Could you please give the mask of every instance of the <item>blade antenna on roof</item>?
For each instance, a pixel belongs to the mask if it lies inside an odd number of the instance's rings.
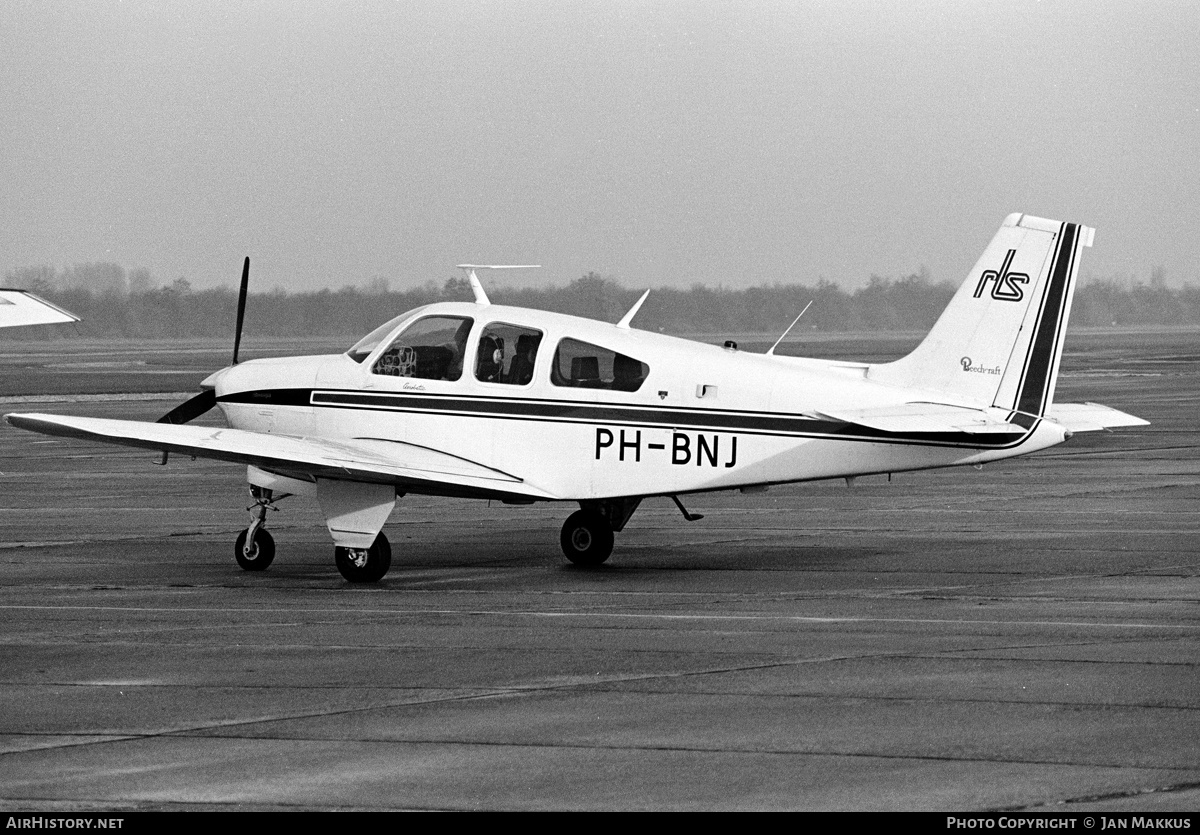
[[[482,306],[490,305],[490,302],[475,272],[478,269],[498,270],[503,269],[525,269],[540,268],[541,265],[489,265],[461,264],[455,266],[468,272],[467,277],[474,295],[475,303]]]
[[[487,296],[480,282],[474,269],[469,271],[468,280],[474,295],[475,303],[482,306],[490,305],[490,300]]]
[[[623,329],[629,329],[632,320],[648,296],[650,291],[648,288],[633,306],[615,326]]]

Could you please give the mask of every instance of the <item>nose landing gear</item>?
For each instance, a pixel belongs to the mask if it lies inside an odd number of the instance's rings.
[[[245,571],[261,571],[266,569],[274,559],[275,553],[275,546],[273,538],[265,528],[255,528],[255,522],[250,527],[239,534],[235,543],[235,558],[239,566]]]
[[[247,510],[255,514],[255,518],[246,530],[242,531],[236,539],[234,551],[237,563],[244,571],[263,571],[270,565],[275,556],[275,546],[273,538],[266,529],[265,524],[267,510],[279,510],[273,504],[272,490],[251,485],[249,489],[254,502]],[[287,497],[287,493],[279,498]]]

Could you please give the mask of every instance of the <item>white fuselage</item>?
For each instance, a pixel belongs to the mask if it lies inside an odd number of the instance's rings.
[[[883,407],[911,400],[913,391],[868,380],[866,365],[751,354],[569,316],[494,305],[441,302],[396,320],[396,333],[418,318],[436,315],[467,317],[473,320],[465,356],[475,358],[482,330],[491,321],[538,329],[543,335],[530,382],[518,385],[480,380],[469,363],[456,380],[387,376],[372,370],[388,339],[361,362],[346,354],[246,362],[213,375],[218,401],[232,427],[273,434],[350,441],[388,441],[433,450],[515,476],[539,496],[575,500],[671,494],[978,463],[1032,452],[1063,441],[1067,434],[1056,424],[1040,420],[1018,435],[919,434],[882,432],[824,417],[840,407]],[[649,367],[637,391],[569,387],[551,381],[555,347],[563,338],[584,341],[635,358]]]

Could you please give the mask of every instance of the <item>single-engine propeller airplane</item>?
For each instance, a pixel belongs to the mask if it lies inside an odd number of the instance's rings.
[[[1054,403],[1055,386],[1081,250],[1092,244],[1094,229],[1015,213],[1008,217],[927,337],[908,355],[894,362],[870,364],[741,352],[635,329],[630,325],[646,295],[616,324],[490,303],[473,266],[465,265],[475,301],[435,303],[409,311],[378,327],[341,355],[237,361],[249,261],[243,270],[233,364],[207,377],[200,393],[155,423],[34,414],[9,414],[11,425],[37,432],[176,453],[244,463],[254,504],[252,524],[236,538],[235,558],[243,570],[262,570],[274,559],[275,545],[265,526],[266,511],[287,494],[315,495],[335,546],[335,564],[349,582],[377,582],[390,569],[391,549],[382,530],[400,495],[414,494],[495,499],[514,504],[563,500],[580,504],[561,529],[561,546],[568,560],[581,565],[600,565],[643,498],[671,497],[690,521],[679,495],[989,462],[1042,450],[1081,432],[1148,423],[1103,405]],[[219,405],[230,429],[183,425]]]

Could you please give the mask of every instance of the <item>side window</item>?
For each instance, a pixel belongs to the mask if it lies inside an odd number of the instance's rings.
[[[567,338],[561,340],[556,351],[551,373],[551,382],[558,386],[592,388],[631,392],[638,390],[649,372],[648,365],[626,355],[599,346]]]
[[[532,381],[534,364],[543,334],[538,330],[505,323],[490,323],[482,330],[476,355],[475,372],[476,378],[481,381],[524,386]]]
[[[380,375],[438,380],[458,380],[462,374],[464,351],[473,320],[465,317],[431,316],[416,321],[402,331],[372,366],[372,372]]]

